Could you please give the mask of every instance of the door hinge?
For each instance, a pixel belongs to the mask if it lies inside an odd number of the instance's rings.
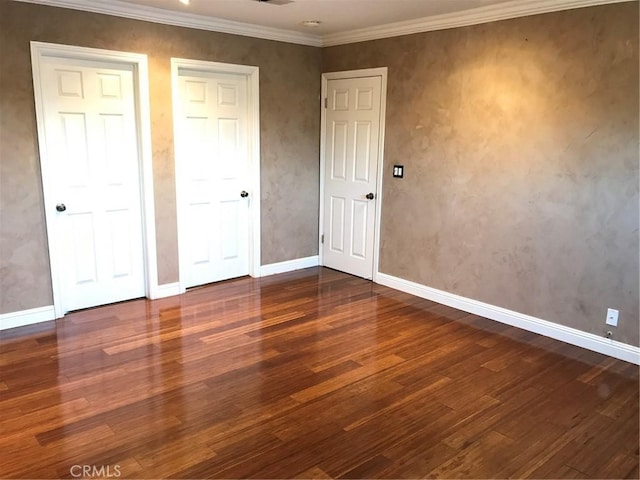
[[[325,109],[328,108],[328,99],[326,96],[324,99],[324,107]]]
[[[321,244],[324,244],[324,234],[322,234],[321,237]]]

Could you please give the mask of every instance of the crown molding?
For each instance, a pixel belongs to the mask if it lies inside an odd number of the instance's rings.
[[[322,36],[234,21],[180,12],[168,11],[156,8],[132,4],[116,0],[13,0],[21,2],[38,4],[104,14],[164,24],[252,37],[317,47],[326,47],[412,34],[479,24],[508,19],[553,12],[616,3],[630,2],[639,0],[512,0],[504,3],[462,11],[344,32],[329,34]]]
[[[572,9],[615,3],[634,1],[639,0],[511,0],[509,2],[452,13],[439,15],[367,28],[326,35],[322,37],[322,47],[333,46],[392,37],[479,24],[508,19]]]
[[[321,36],[281,29],[180,12],[169,11],[157,8],[132,4],[115,0],[14,0],[20,2],[37,4],[103,14],[163,24],[218,32],[291,43],[318,47],[322,46]]]

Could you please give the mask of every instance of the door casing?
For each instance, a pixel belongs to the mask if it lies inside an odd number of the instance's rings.
[[[320,236],[318,240],[319,264],[323,266],[323,248],[322,239],[324,232],[324,219],[325,181],[325,168],[326,158],[325,145],[327,132],[325,100],[328,93],[328,80],[346,79],[381,76],[380,135],[378,145],[378,164],[376,178],[377,197],[378,207],[375,214],[372,281],[376,283],[379,265],[380,224],[382,205],[382,182],[384,162],[384,147],[388,67],[382,67],[378,68],[323,73],[321,91],[321,126],[320,149],[320,190],[319,227]]]
[[[58,199],[54,198],[53,183],[54,174],[50,160],[51,156],[47,150],[43,91],[40,84],[41,59],[45,57],[54,57],[61,60],[83,60],[104,63],[128,64],[133,67],[138,153],[143,239],[143,250],[145,285],[145,293],[148,298],[157,298],[159,294],[157,274],[156,242],[150,124],[148,60],[146,55],[134,53],[30,41],[38,142],[43,190],[45,216],[55,318],[64,317],[64,295],[61,277],[61,272],[64,267],[62,259],[57,258],[58,247],[55,234],[55,206]]]
[[[247,77],[248,95],[248,115],[247,119],[249,146],[249,184],[251,201],[249,207],[249,275],[253,277],[260,277],[261,251],[260,222],[261,218],[260,179],[260,122],[259,99],[259,67],[177,58],[171,58],[173,105],[173,112],[180,112],[180,100],[179,77],[181,69],[206,73],[223,73],[241,75]],[[187,291],[184,279],[182,253],[180,236],[183,232],[181,225],[181,218],[185,218],[185,214],[181,210],[183,196],[181,189],[179,155],[175,154],[175,161],[177,209],[178,241],[180,278],[180,293]],[[179,138],[178,126],[174,117],[174,140]]]

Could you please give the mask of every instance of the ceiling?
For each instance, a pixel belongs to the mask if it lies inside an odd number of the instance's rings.
[[[639,0],[291,0],[271,0],[267,2],[255,0],[190,0],[190,5],[184,5],[178,0],[15,0],[74,9],[167,24],[314,46],[329,46],[483,23],[524,16],[604,4]],[[306,20],[315,20],[321,22],[316,28],[308,28],[301,23]]]
[[[183,5],[177,0],[121,0],[128,3],[246,23],[316,35],[324,35],[361,29],[402,21],[411,20],[462,11],[494,4],[504,3],[509,0],[295,0],[287,4],[280,5],[269,2],[260,2],[256,0],[190,0],[190,5]],[[301,25],[304,20],[316,20],[321,22],[318,27],[311,28]]]

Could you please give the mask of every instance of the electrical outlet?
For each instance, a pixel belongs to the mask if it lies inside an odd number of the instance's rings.
[[[606,324],[609,325],[613,326],[617,326],[618,324],[619,311],[608,307],[606,319]]]

